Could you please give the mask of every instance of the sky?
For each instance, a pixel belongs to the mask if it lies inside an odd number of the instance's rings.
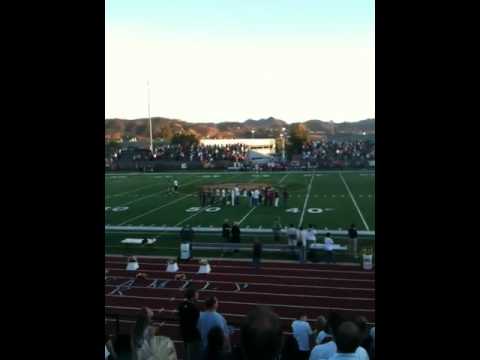
[[[148,116],[148,82],[150,86],[150,116],[160,116],[194,122],[242,121],[273,116],[291,123],[313,119],[339,122],[375,118],[375,18],[374,0],[114,0],[106,0],[105,45],[105,117],[134,119]]]

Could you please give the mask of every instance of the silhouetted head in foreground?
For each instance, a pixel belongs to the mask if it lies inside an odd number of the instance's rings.
[[[347,321],[340,324],[335,335],[335,340],[337,347],[337,352],[340,353],[348,353],[346,354],[354,353],[360,344],[361,342],[361,336],[360,331],[358,327],[355,323],[350,321]]]
[[[272,360],[276,358],[280,352],[282,347],[282,341],[283,337],[281,327],[280,319],[269,307],[259,306],[248,313],[241,328],[240,341],[244,359],[249,360]]]

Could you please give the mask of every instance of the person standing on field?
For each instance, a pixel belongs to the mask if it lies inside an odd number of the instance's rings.
[[[276,189],[274,192],[274,207],[278,208],[279,204],[279,198],[280,200],[279,193]]]
[[[273,232],[274,240],[275,242],[279,242],[280,240],[280,238],[282,227],[280,223],[280,218],[277,217],[275,221],[274,222],[272,230]]]
[[[283,207],[285,208],[287,207],[288,197],[289,199],[289,194],[286,188],[283,191]]]
[[[354,224],[351,224],[350,228],[348,230],[348,235],[350,239],[351,244],[351,251],[354,258],[358,258],[358,233]]]

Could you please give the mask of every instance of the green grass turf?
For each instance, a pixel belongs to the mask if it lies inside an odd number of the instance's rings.
[[[105,176],[105,223],[109,225],[155,226],[185,224],[196,226],[207,226],[220,227],[225,218],[235,221],[243,220],[240,227],[263,228],[271,228],[275,218],[279,217],[283,225],[293,224],[299,226],[303,211],[304,215],[301,225],[313,224],[317,229],[345,229],[354,222],[359,230],[375,230],[374,207],[375,192],[374,185],[375,178],[374,172],[362,171],[346,171],[341,173],[357,204],[357,210],[339,172],[329,172],[307,173],[299,172],[231,173],[227,172],[197,173],[193,172],[175,173],[119,174],[110,173]],[[241,197],[240,206],[236,207],[218,205],[221,209],[217,212],[185,212],[192,207],[199,207],[198,189],[201,185],[219,183],[235,183],[239,184],[256,182],[269,183],[273,186],[286,186],[290,194],[288,209],[297,208],[297,212],[288,212],[282,206],[278,208],[261,206],[252,211],[245,198]],[[178,195],[168,192],[174,179],[178,179],[180,187]],[[312,208],[322,209],[321,213],[311,213],[307,211]],[[116,207],[127,208],[122,211],[111,211]],[[306,201],[310,181],[311,193]]]

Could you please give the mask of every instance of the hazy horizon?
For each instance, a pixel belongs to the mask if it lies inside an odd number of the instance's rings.
[[[367,117],[356,120],[348,121],[338,121],[319,119],[312,119],[293,121],[290,122],[275,116],[266,116],[268,117],[252,118],[242,120],[214,121],[190,121],[187,119],[176,118],[172,118],[168,117],[169,118],[167,119],[184,121],[188,123],[215,123],[213,124],[220,123],[238,123],[236,122],[242,123],[248,120],[255,120],[255,121],[268,119],[270,117],[287,122],[288,124],[301,122],[302,123],[307,121],[318,120],[328,122],[332,121],[335,123],[352,122],[365,121],[363,120],[375,119],[375,117]],[[129,121],[132,121],[144,119],[148,119],[148,115],[135,118],[127,118],[115,117],[105,118],[105,120],[112,120],[117,119]],[[152,119],[157,118],[167,118],[167,117],[163,116],[153,115],[151,117]]]
[[[375,61],[374,0],[244,0],[240,3],[223,0],[180,0],[175,2],[163,0],[107,0],[105,26],[105,118],[135,119],[148,117],[147,80],[151,89],[151,117],[164,117],[196,123],[242,122],[246,120],[273,117],[292,123],[316,119],[338,123],[357,121],[375,117]]]

